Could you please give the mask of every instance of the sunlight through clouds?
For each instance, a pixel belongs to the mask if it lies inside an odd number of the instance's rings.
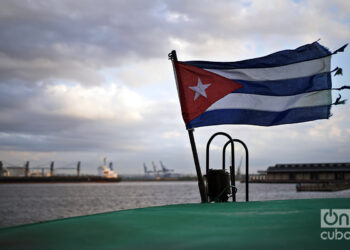
[[[52,158],[64,158],[75,160],[85,157],[85,171],[95,173],[96,165],[105,155],[118,161],[118,173],[141,173],[143,160],[164,159],[164,163],[180,172],[194,173],[193,162],[187,134],[182,117],[171,64],[167,56],[171,50],[176,49],[180,60],[234,61],[263,56],[284,49],[292,49],[321,38],[321,43],[332,50],[350,41],[350,1],[341,0],[299,1],[286,0],[256,1],[205,0],[147,1],[142,0],[126,1],[89,1],[79,2],[66,0],[25,1],[17,0],[5,0],[0,2],[0,160],[15,159],[55,160]],[[252,171],[265,168],[278,162],[350,161],[349,103],[342,107],[337,106],[332,109],[333,116],[328,120],[266,128],[250,126],[221,126],[196,129],[195,135],[202,164],[204,159],[206,142],[214,132],[224,131],[247,142],[251,152]],[[344,53],[335,55],[332,64],[343,68],[343,76],[337,76],[333,82],[338,86],[349,83],[349,47]],[[221,145],[219,140],[212,148],[219,155]],[[213,156],[214,164],[221,164],[219,156]],[[342,95],[345,99],[350,97],[349,92],[343,91]],[[239,149],[237,161],[242,153]]]

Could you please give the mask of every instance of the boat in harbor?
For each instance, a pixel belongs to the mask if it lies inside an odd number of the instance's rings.
[[[4,167],[0,160],[0,183],[6,184],[15,183],[70,183],[101,182],[99,183],[108,182],[120,182],[121,178],[113,168],[113,163],[109,161],[109,165],[107,167],[107,158],[104,159],[104,164],[98,167],[98,175],[83,175],[80,173],[81,169],[81,162],[79,161],[76,166],[70,167],[54,167],[54,162],[51,162],[49,167],[42,166],[40,167],[29,167],[29,162],[28,160],[24,166],[16,166]],[[76,171],[76,175],[69,174],[57,174],[58,170],[70,170]]]
[[[100,177],[107,178],[118,178],[118,174],[117,173],[113,168],[113,163],[111,162],[110,161],[107,167],[107,159],[105,156],[103,163],[104,161],[103,165],[99,166],[98,169],[98,174]]]

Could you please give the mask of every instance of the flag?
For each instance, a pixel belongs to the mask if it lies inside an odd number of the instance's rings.
[[[320,119],[328,119],[330,115],[330,108],[332,104],[332,86],[330,66],[332,53],[317,42],[305,45],[293,50],[284,50],[263,57],[235,62],[185,61],[173,61],[177,80],[177,84],[183,119],[188,129],[198,127],[223,124],[245,124],[267,126],[305,122]]]

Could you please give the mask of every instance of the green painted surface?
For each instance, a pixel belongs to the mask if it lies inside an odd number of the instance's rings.
[[[305,200],[268,201],[262,202],[201,204],[188,204],[128,210],[52,221],[9,228],[0,229],[0,249],[156,249],[333,249],[350,249],[350,240],[339,240],[327,241],[320,239],[320,233],[325,230],[320,227],[320,208],[350,208],[350,199],[310,199]]]

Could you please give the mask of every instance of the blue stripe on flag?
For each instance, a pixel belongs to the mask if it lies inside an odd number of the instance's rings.
[[[331,89],[332,85],[330,73],[323,73],[307,77],[299,78],[282,80],[272,81],[251,81],[235,80],[236,82],[240,83],[244,86],[233,93],[239,93],[254,94],[274,96],[283,96],[294,95],[303,93],[316,91],[320,90]]]
[[[305,45],[293,50],[285,50],[274,53],[263,57],[257,58],[234,62],[221,62],[199,61],[186,61],[185,63],[189,65],[205,69],[231,69],[254,68],[260,68],[273,67],[291,64],[299,62],[306,61],[328,56],[332,54],[327,48],[321,45],[317,42],[313,42],[315,43]]]
[[[330,114],[330,106],[318,106],[312,107],[297,108],[279,112],[262,111],[254,110],[230,109],[215,110],[211,111],[207,111],[190,122],[186,124],[187,129],[192,128],[206,126],[225,124],[246,124],[264,126],[271,126],[285,124],[296,123],[310,121],[318,119],[328,119]]]

